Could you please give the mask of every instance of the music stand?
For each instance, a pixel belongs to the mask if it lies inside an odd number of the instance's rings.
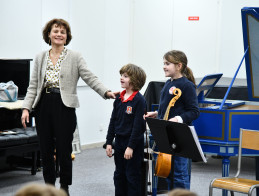
[[[177,155],[177,156],[181,156],[187,158],[189,158],[195,161],[204,161],[203,156],[203,152],[200,151],[198,147],[200,145],[196,138],[193,135],[188,125],[187,125],[183,123],[179,123],[163,120],[151,118],[146,118],[148,125],[160,152]]]
[[[146,118],[147,123],[158,148],[159,151],[163,153],[172,154],[171,171],[173,171],[174,165],[174,157],[175,155],[191,159],[195,161],[202,161],[206,162],[206,160],[200,146],[197,135],[195,137],[192,132],[188,125],[183,123],[179,123],[163,120],[151,118]],[[174,172],[171,172],[171,178],[170,189],[174,188],[173,187],[173,176]]]

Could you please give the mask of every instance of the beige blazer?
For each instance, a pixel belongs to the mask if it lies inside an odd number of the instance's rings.
[[[94,90],[101,96],[105,99],[105,92],[109,90],[98,80],[98,79],[87,67],[86,63],[81,54],[70,50],[69,49],[65,58],[61,63],[60,78],[60,87],[61,97],[63,102],[65,106],[75,108],[79,107],[79,102],[77,94],[77,84],[80,76],[82,80]],[[36,107],[40,99],[42,91],[44,87],[44,81],[47,64],[47,52],[49,51],[45,51],[36,56],[33,71],[27,91],[26,96],[23,103],[23,108],[30,110]]]

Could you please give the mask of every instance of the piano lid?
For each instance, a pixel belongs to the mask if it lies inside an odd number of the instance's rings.
[[[244,44],[244,48],[245,52],[248,47],[249,47],[248,53],[245,57],[246,65],[247,80],[248,92],[248,97],[250,101],[259,101],[259,32],[259,8],[253,7],[244,7],[241,11],[242,18],[243,38]]]

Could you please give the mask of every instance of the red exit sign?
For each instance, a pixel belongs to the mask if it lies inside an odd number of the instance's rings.
[[[190,21],[199,21],[199,16],[189,16],[188,19]]]

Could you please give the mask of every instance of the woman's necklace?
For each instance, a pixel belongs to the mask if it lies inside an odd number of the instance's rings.
[[[54,65],[56,64],[60,56],[60,53],[56,54],[53,53],[53,50],[50,51],[50,56],[51,60]]]

